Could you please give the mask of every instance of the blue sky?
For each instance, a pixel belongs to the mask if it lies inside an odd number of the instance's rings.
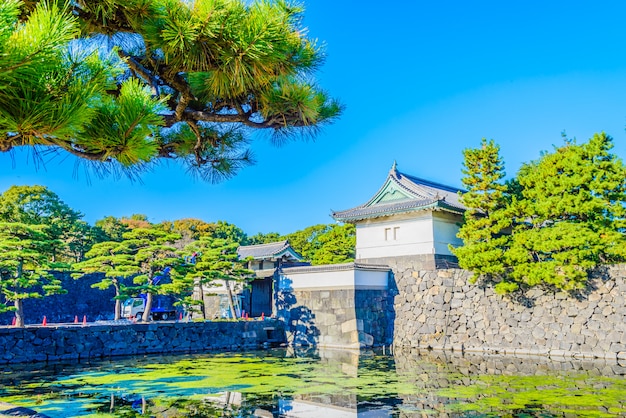
[[[291,142],[280,147],[271,146],[261,134],[252,145],[258,163],[226,182],[214,186],[189,177],[174,163],[164,164],[142,178],[142,183],[122,179],[87,177],[71,157],[54,159],[43,168],[34,166],[27,152],[0,155],[0,192],[14,184],[45,184],[71,206],[83,213],[90,224],[107,215],[120,216],[143,213],[153,222],[191,217],[212,221],[223,220],[236,224],[250,235],[261,232],[289,233],[313,224],[333,222],[329,211],[349,208],[366,202],[382,184],[395,159],[401,172],[461,187],[462,149],[477,146],[483,136],[495,140],[501,147],[508,175],[513,176],[522,163],[538,158],[539,153],[561,143],[561,131],[580,142],[588,139],[594,132],[605,131],[615,139],[615,153],[624,159],[626,152],[626,3],[615,1],[524,2],[396,1],[390,6],[378,1],[348,1],[308,0],[304,22],[311,36],[326,44],[327,60],[317,75],[318,84],[347,106],[342,118],[322,131],[314,141]]]

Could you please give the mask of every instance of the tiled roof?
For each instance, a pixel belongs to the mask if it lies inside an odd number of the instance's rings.
[[[380,271],[390,271],[391,269],[388,265],[371,264],[356,262],[351,262],[349,263],[335,264],[327,265],[305,266],[282,268],[282,273],[286,274],[309,273],[313,272],[317,273],[322,272],[353,270]]]
[[[302,258],[290,245],[288,240],[264,244],[241,246],[236,250],[240,259],[245,259],[249,257],[256,259],[278,258],[279,257],[286,253],[290,253],[293,258],[300,259]]]
[[[365,204],[348,210],[333,212],[332,217],[339,221],[352,222],[364,219],[381,217],[396,214],[430,209],[435,210],[443,210],[455,213],[463,213],[466,209],[459,199],[459,192],[464,192],[463,190],[405,174],[398,171],[394,163],[384,184],[374,196]]]

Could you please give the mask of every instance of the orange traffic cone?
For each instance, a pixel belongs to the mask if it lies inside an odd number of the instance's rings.
[[[79,316],[75,315],[74,324],[78,324],[78,317]]]
[[[262,320],[264,320],[265,319],[264,312],[262,312],[261,319]]]
[[[87,324],[87,320],[86,315],[84,315],[82,324],[83,326]]]
[[[183,316],[182,311],[179,316],[179,321],[182,321],[183,320]]]
[[[12,319],[12,326],[15,326],[16,324],[16,319],[14,316]]]
[[[44,326],[47,326],[47,320],[46,316],[43,317],[42,326],[46,327]]]

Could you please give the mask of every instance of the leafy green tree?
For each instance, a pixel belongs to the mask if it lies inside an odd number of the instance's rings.
[[[155,279],[164,275],[165,269],[179,266],[183,262],[175,249],[171,244],[178,239],[179,235],[170,233],[154,228],[135,228],[122,234],[122,241],[110,241],[95,244],[91,250],[86,254],[87,259],[83,262],[74,264],[73,268],[83,273],[101,272],[105,273],[105,278],[100,282],[93,285],[97,288],[104,289],[114,286],[116,293],[116,300],[115,315],[119,319],[120,305],[120,300],[135,295],[146,294],[146,303],[142,318],[143,321],[149,321],[153,298],[153,294],[164,294],[166,289]],[[122,283],[122,279],[132,277],[134,286],[127,286]],[[177,274],[176,270],[172,269],[172,275]]]
[[[108,216],[104,218],[96,221],[94,229],[97,242],[114,241],[122,241],[123,237],[123,233],[127,232],[129,229],[121,220],[112,216]]]
[[[232,317],[237,318],[234,306],[231,282],[245,282],[254,278],[254,272],[246,268],[246,260],[239,260],[237,250],[239,243],[235,241],[207,236],[203,236],[198,240],[188,245],[184,252],[187,256],[196,255],[185,277],[185,282],[188,287],[192,286],[200,289],[200,299],[204,302],[204,290],[205,286],[224,284],[228,293],[229,305]],[[188,299],[187,305],[192,305],[198,303]],[[174,282],[174,286],[178,283]]]
[[[287,235],[282,239],[288,239],[292,247],[306,259],[315,265],[319,264],[340,263],[350,262],[354,260],[355,254],[356,234],[354,226],[350,224],[341,225],[333,224],[317,224]]]
[[[497,281],[501,280],[501,276],[506,272],[503,255],[507,248],[510,236],[504,232],[512,225],[507,212],[507,186],[502,182],[505,176],[504,164],[500,155],[500,147],[491,140],[483,138],[478,149],[464,149],[464,165],[462,182],[467,190],[461,197],[461,201],[468,208],[464,214],[464,221],[457,236],[463,240],[463,246],[451,249],[458,259],[460,267],[475,272],[474,281],[480,276]]]
[[[331,225],[319,224],[318,225],[310,226],[298,231],[286,235],[284,238],[288,239],[292,247],[298,252],[307,260],[311,260],[316,252],[321,248],[321,244],[318,239],[318,237],[328,231]]]
[[[264,233],[260,232],[248,238],[248,245],[254,245],[265,244],[273,242],[281,241],[283,239],[280,234],[276,232]]]
[[[610,152],[613,146],[612,140],[607,134],[595,134],[587,143],[579,145],[570,141],[521,168],[516,178],[509,182],[506,190],[500,181],[503,177],[502,164],[495,145],[484,141],[482,149],[465,152],[465,183],[469,190],[462,200],[469,209],[459,235],[464,241],[464,246],[454,249],[461,266],[476,273],[476,277],[494,280],[496,292],[505,293],[540,285],[568,291],[580,289],[586,286],[590,270],[600,263],[623,262],[626,258],[625,224],[626,220],[626,169],[621,161]]]
[[[285,1],[203,0],[153,0],[137,1],[105,0],[56,2],[5,0],[0,6],[0,152],[23,146],[45,147],[63,151],[95,163],[100,171],[122,169],[131,174],[140,171],[150,163],[164,159],[177,159],[202,178],[213,181],[233,175],[253,160],[248,145],[251,131],[270,131],[275,141],[314,133],[341,113],[341,106],[315,85],[312,76],[325,57],[320,48],[306,36],[306,29],[301,26],[303,8]]]
[[[341,225],[333,224],[329,230],[316,237],[321,247],[311,256],[311,263],[315,265],[334,264],[345,263],[354,261],[355,256],[356,238],[356,232],[354,224],[345,224]]]
[[[213,231],[212,236],[215,238],[226,240],[228,242],[237,243],[240,245],[247,245],[248,241],[247,234],[240,228],[233,224],[223,221],[218,221]]]
[[[58,195],[44,186],[34,185],[36,186],[12,186],[0,195],[0,220],[7,222],[16,222],[34,225],[47,225],[46,232],[50,238],[52,261],[61,262],[75,261],[76,257],[82,256],[83,250],[91,244],[90,227],[80,219],[84,216],[72,208],[60,199]]]
[[[612,140],[607,134],[595,134],[587,143],[579,145],[569,141],[551,153],[546,153],[538,160],[522,167],[517,177],[521,190],[521,198],[514,200],[511,206],[516,221],[509,250],[507,254],[507,262],[511,267],[510,278],[514,285],[524,284],[530,286],[546,284],[565,290],[580,289],[587,284],[589,270],[601,263],[622,262],[626,257],[624,229],[626,214],[626,166],[610,151],[613,147]]]
[[[24,312],[23,303],[24,299],[39,298],[55,294],[64,293],[60,280],[56,279],[50,272],[49,249],[54,246],[46,232],[47,226],[43,225],[32,225],[15,222],[0,222],[0,294],[4,296],[4,301],[0,301],[0,312],[15,311],[16,326],[24,327]],[[12,302],[13,306],[9,306]]]
[[[131,246],[126,242],[109,241],[107,242],[96,243],[85,255],[87,260],[72,265],[73,269],[81,272],[82,274],[73,274],[74,277],[78,277],[83,274],[87,273],[104,273],[105,277],[99,282],[92,285],[92,287],[103,290],[113,287],[115,291],[115,303],[114,318],[118,321],[121,317],[121,304],[122,300],[128,297],[123,279],[130,278],[140,273],[140,268],[134,256],[136,250],[135,246]]]
[[[154,294],[163,294],[167,288],[157,283],[157,279],[165,274],[165,270],[182,264],[182,260],[177,251],[171,244],[181,237],[176,234],[172,234],[153,228],[136,228],[124,234],[122,244],[127,247],[133,258],[133,264],[136,270],[133,280],[135,286],[126,288],[127,292],[133,294],[145,293],[146,297],[145,309],[142,320],[149,321]],[[169,269],[173,275],[177,273],[175,269]]]

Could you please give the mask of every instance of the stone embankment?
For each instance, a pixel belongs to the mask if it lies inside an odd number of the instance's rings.
[[[285,342],[284,326],[281,322],[274,320],[263,321],[183,322],[172,323],[158,322],[140,324],[90,325],[31,327],[22,328],[4,327],[0,328],[0,364],[110,357],[113,356],[197,352],[216,350],[233,350],[261,348],[265,345]]]
[[[395,319],[394,324],[394,345],[402,347],[427,348],[471,352],[525,355],[544,355],[555,357],[626,359],[626,269],[626,265],[607,266],[596,274],[587,290],[576,294],[535,289],[516,299],[495,294],[492,288],[469,283],[470,273],[460,269],[425,270],[417,258],[385,259],[393,269],[396,288],[394,300]]]

